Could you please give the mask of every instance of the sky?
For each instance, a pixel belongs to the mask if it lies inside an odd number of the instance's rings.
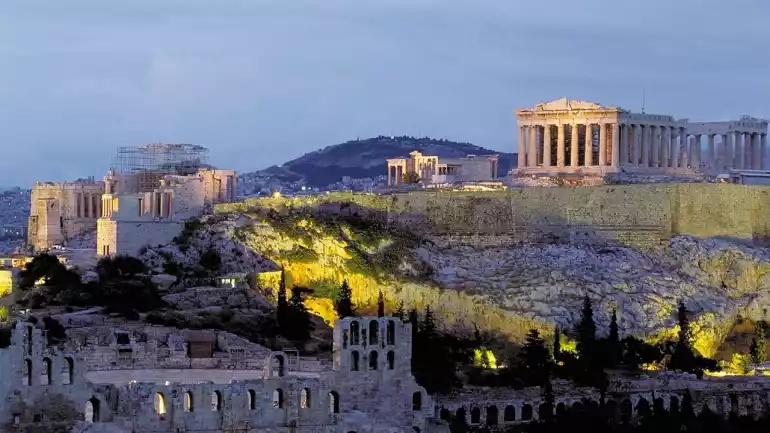
[[[248,172],[289,160],[331,144],[378,135],[411,135],[466,141],[500,151],[515,152],[515,110],[566,96],[640,111],[644,88],[646,112],[704,121],[734,119],[744,114],[770,119],[770,3],[766,0],[649,0],[633,2],[612,0],[473,0],[1,0],[0,5],[0,186],[30,186],[35,180],[68,180],[105,174],[118,147],[155,142],[193,143],[209,147],[213,164]]]

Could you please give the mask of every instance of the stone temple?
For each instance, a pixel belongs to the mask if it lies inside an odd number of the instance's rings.
[[[618,107],[604,106],[597,103],[562,99],[515,111],[518,124],[518,174],[535,174],[554,175],[565,174],[602,175],[623,172],[645,174],[689,175],[702,174],[717,174],[733,170],[766,170],[766,149],[768,121],[745,116],[735,121],[713,122],[691,122],[687,119],[677,119],[669,115],[636,113]]]

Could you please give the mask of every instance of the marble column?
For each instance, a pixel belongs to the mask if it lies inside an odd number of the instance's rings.
[[[571,159],[570,166],[574,168],[578,167],[579,157],[579,136],[578,132],[579,130],[579,126],[576,122],[571,125]]]
[[[632,162],[632,166],[636,167],[640,164],[642,144],[641,139],[641,132],[640,125],[632,125],[633,149]]]
[[[528,150],[527,163],[528,167],[537,167],[537,126],[530,126],[529,129],[528,146]]]
[[[707,149],[708,167],[712,169],[716,168],[716,157],[715,150],[714,141],[715,134],[707,134]]]
[[[660,136],[660,167],[667,168],[669,167],[670,149],[670,127],[666,126],[662,126]]]
[[[588,122],[585,126],[585,145],[584,166],[593,166],[593,125]]]
[[[733,163],[733,167],[737,169],[743,169],[743,141],[742,143],[743,134],[739,132],[734,132],[734,144]]]
[[[543,139],[543,167],[549,167],[552,165],[551,150],[551,125],[547,124],[544,126]]]
[[[678,128],[678,134],[677,153],[678,157],[677,160],[677,167],[682,168],[687,168],[690,164],[692,157],[692,149],[691,145],[692,141],[682,129]]]
[[[671,157],[670,166],[675,169],[680,167],[681,165],[680,161],[682,160],[681,154],[682,150],[686,150],[686,139],[683,134],[679,130],[679,128],[672,128],[671,131],[670,143],[671,149]]]
[[[733,153],[732,138],[732,134],[723,134],[723,141],[724,153],[723,151],[724,159],[724,163],[723,170],[729,170],[733,168]]]
[[[702,161],[702,151],[701,134],[696,134],[693,138],[693,145],[694,154],[693,159],[691,159],[690,163],[693,168],[700,168]]]
[[[557,125],[557,167],[565,167],[565,158],[566,160],[565,148],[566,125],[562,124]]]
[[[650,129],[649,125],[637,125],[640,129],[641,143],[640,149],[641,153],[641,165],[646,168],[650,166],[650,159],[649,161],[650,150],[649,141]]]
[[[598,164],[601,166],[606,166],[607,164],[606,155],[607,151],[606,142],[607,135],[606,134],[606,124],[600,123],[599,126],[599,149]]]
[[[519,126],[518,149],[518,168],[520,169],[525,167],[526,163],[526,142],[525,138],[526,134],[526,126]]]
[[[620,164],[620,126],[617,122],[612,125],[612,143],[611,166],[617,168]]]
[[[627,165],[629,158],[628,145],[628,141],[626,132],[626,125],[619,124],[618,129],[620,136],[620,142],[619,161],[620,165]]]
[[[760,163],[759,165],[761,170],[765,170],[766,168],[766,148],[767,134],[763,133],[764,134],[760,134]]]
[[[744,141],[744,158],[743,167],[746,169],[753,169],[753,138],[752,133],[746,133]]]
[[[660,167],[660,158],[659,154],[660,148],[660,141],[658,137],[658,127],[655,125],[650,125],[650,135],[651,157],[651,166],[656,168]]]

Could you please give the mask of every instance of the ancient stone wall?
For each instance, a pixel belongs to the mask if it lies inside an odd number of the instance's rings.
[[[124,221],[118,221],[102,218],[97,221],[97,255],[123,254],[138,255],[142,247],[149,246],[164,245],[170,242],[181,233],[184,223],[183,221],[144,221],[140,222]]]

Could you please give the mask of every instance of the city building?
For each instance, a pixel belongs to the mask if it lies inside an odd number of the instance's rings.
[[[457,182],[469,182],[494,180],[498,178],[499,155],[471,155],[461,158],[440,158],[436,156],[424,156],[421,152],[412,151],[407,158],[401,158],[387,159],[387,185],[392,186],[407,183],[414,183],[405,178],[411,174],[415,175],[414,180],[418,180],[424,184],[447,184]]]

